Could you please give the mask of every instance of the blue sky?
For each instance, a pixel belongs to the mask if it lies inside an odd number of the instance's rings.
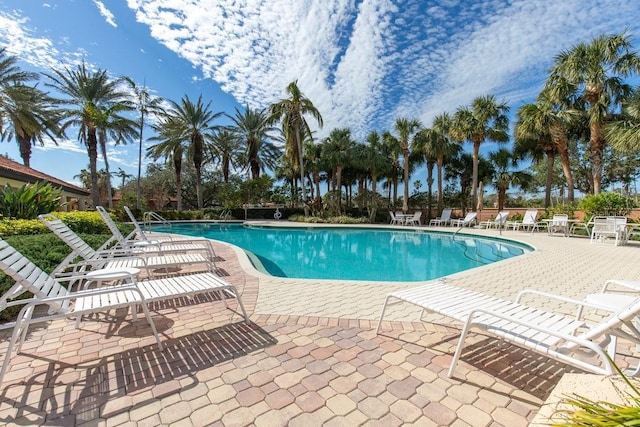
[[[237,106],[264,107],[284,97],[284,87],[294,79],[323,115],[325,127],[316,134],[321,138],[337,127],[350,127],[356,138],[362,139],[369,131],[391,129],[396,118],[403,116],[418,119],[427,127],[437,113],[452,112],[481,95],[492,94],[508,103],[514,113],[521,104],[532,101],[541,88],[555,54],[601,33],[615,33],[627,29],[640,49],[640,3],[636,0],[441,0],[371,1],[321,0],[0,0],[0,46],[21,59],[21,67],[40,72],[71,67],[83,60],[95,68],[107,69],[113,76],[127,75],[140,84],[145,83],[155,94],[178,102],[185,94],[196,100],[200,93],[206,101],[212,101],[213,110],[232,114]],[[76,134],[70,131],[67,139],[33,149],[32,167],[70,182],[89,163],[85,148],[75,140]],[[111,170],[123,169],[134,175],[137,170],[137,150],[136,146],[110,146],[109,157]],[[0,152],[20,161],[15,141],[0,142]]]

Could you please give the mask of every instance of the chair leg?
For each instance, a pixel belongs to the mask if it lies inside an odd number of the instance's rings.
[[[452,377],[456,366],[464,346],[465,340],[471,326],[471,324],[468,319],[464,326],[459,339],[449,370],[447,374],[448,378]]]
[[[377,325],[376,332],[376,334],[379,334],[384,315],[390,298],[391,298],[391,295],[388,295],[382,308],[380,315],[379,321]]]
[[[140,304],[142,308],[142,309],[156,339],[158,346],[160,350],[163,350],[163,346],[160,339],[154,322],[150,314],[146,301],[144,301]],[[136,305],[132,305],[132,310],[135,310]]]

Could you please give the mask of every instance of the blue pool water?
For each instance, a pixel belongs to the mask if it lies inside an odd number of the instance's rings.
[[[473,238],[467,235],[460,234],[452,238],[452,234],[369,228],[337,228],[319,227],[297,228],[265,227],[236,224],[206,223],[176,223],[170,228],[154,226],[153,230],[195,236],[199,236],[231,243],[245,250],[258,270],[277,277],[385,281],[425,281],[523,254],[529,247],[515,243],[506,243],[500,240]]]

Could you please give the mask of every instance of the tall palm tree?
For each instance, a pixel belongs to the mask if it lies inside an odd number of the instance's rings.
[[[428,210],[427,217],[428,222],[431,218],[432,197],[433,177],[433,170],[438,160],[437,143],[438,138],[436,133],[433,129],[427,128],[423,128],[415,134],[412,146],[413,151],[420,154],[426,162],[427,180],[426,178],[427,188],[427,206]],[[438,212],[440,212],[440,206],[438,203]]]
[[[115,104],[115,105],[102,109],[95,108],[92,113],[94,115],[93,120],[97,129],[98,142],[105,166],[107,185],[108,205],[111,209],[113,205],[110,176],[111,178],[107,153],[107,141],[109,137],[113,139],[115,145],[124,144],[133,140],[138,136],[138,123],[120,114],[122,112],[129,112],[133,109],[124,104]]]
[[[420,122],[416,119],[398,118],[394,124],[394,128],[398,135],[398,142],[402,151],[403,159],[404,185],[403,210],[406,214],[408,210],[409,188],[409,181],[410,161],[409,163],[410,140],[413,135],[421,126]]]
[[[119,167],[118,172],[114,172],[115,175],[121,179],[121,183],[120,190],[122,191],[123,187],[124,189],[126,179],[131,178],[134,176],[132,175],[127,173],[126,171]]]
[[[613,35],[601,35],[594,38],[588,43],[580,43],[557,55],[544,89],[549,95],[551,102],[564,99],[567,86],[573,89],[574,95],[586,104],[586,110],[589,117],[590,134],[589,139],[589,151],[593,181],[593,190],[596,195],[601,191],[601,185],[604,151],[607,144],[603,134],[604,123],[609,120],[612,113],[631,92],[631,86],[625,83],[621,79],[640,72],[640,56],[632,50],[632,45],[629,37],[625,32]]]
[[[557,108],[548,101],[544,92],[538,98],[535,103],[522,105],[517,113],[517,120],[515,128],[516,147],[521,147],[527,140],[534,139],[538,141],[538,147],[547,157],[548,164],[547,177],[547,190],[549,190],[553,171],[553,165],[555,154],[559,154],[564,176],[567,182],[568,191],[567,198],[571,204],[574,200],[574,185],[573,176],[570,164],[569,141],[567,133],[567,125],[572,118],[571,110],[561,110]],[[550,203],[550,195],[545,195],[545,204]]]
[[[139,113],[139,128],[138,165],[136,187],[136,208],[140,210],[141,196],[141,180],[142,158],[143,134],[144,128],[146,124],[144,119],[148,116],[158,116],[165,112],[162,106],[163,99],[159,97],[151,95],[146,85],[138,86],[132,79],[126,78],[126,82],[133,93],[133,101],[136,109]]]
[[[493,163],[494,169],[494,180],[493,184],[498,191],[498,209],[503,210],[506,198],[506,193],[511,185],[515,185],[524,186],[530,181],[531,177],[527,172],[519,171],[512,171],[513,167],[517,166],[517,160],[509,150],[501,149],[497,151],[489,153],[489,160]]]
[[[498,102],[493,94],[479,97],[473,100],[471,106],[458,109],[454,115],[450,133],[452,137],[459,141],[470,141],[473,145],[472,157],[473,161],[472,182],[472,209],[477,210],[477,200],[479,165],[479,151],[481,144],[488,140],[494,141],[499,143],[509,141],[508,130],[509,123],[507,115],[509,108],[505,102]]]
[[[344,169],[349,165],[353,152],[354,143],[351,137],[351,132],[349,128],[333,129],[323,143],[324,147],[323,151],[324,157],[331,168],[335,170],[335,186],[338,191],[337,205],[339,213],[341,211],[341,202],[343,174]]]
[[[306,193],[304,181],[304,166],[302,142],[308,138],[312,138],[312,133],[304,115],[311,115],[316,121],[321,129],[323,122],[321,114],[313,104],[311,100],[304,96],[298,87],[296,79],[288,85],[286,89],[289,97],[281,100],[271,105],[268,109],[269,118],[268,123],[275,123],[281,121],[286,146],[285,153],[291,160],[294,169],[299,169],[302,189],[302,199],[306,206]]]
[[[184,153],[184,149],[183,142],[180,138],[179,126],[173,122],[176,120],[170,116],[165,116],[160,118],[160,122],[152,126],[156,134],[150,140],[160,142],[150,145],[146,150],[146,155],[156,160],[162,157],[169,163],[172,163],[176,177],[176,190],[177,210],[182,211],[182,164]]]
[[[111,79],[106,70],[89,71],[84,62],[73,69],[66,68],[62,71],[53,69],[51,74],[45,75],[52,81],[48,85],[54,88],[67,98],[60,101],[62,105],[68,106],[63,112],[64,117],[61,126],[63,132],[70,126],[79,127],[78,140],[86,145],[89,158],[89,164],[91,176],[91,189],[94,205],[100,205],[97,168],[98,143],[96,117],[95,113],[96,109],[110,108],[115,105],[125,103],[127,98],[127,93],[120,88],[124,78]]]
[[[401,172],[401,168],[399,160],[399,157],[402,152],[398,139],[388,131],[384,131],[382,135],[382,143],[381,150],[384,157],[388,159],[388,168],[386,168],[386,173],[385,178],[387,179],[389,191],[389,198],[392,203],[393,207],[395,207],[397,203],[397,193],[399,180]],[[393,196],[390,195],[393,190]]]
[[[5,120],[5,128],[1,138],[9,140],[15,138],[18,145],[21,157],[25,166],[29,167],[32,150],[32,146],[39,142],[42,147],[44,144],[44,136],[57,145],[56,137],[60,129],[59,123],[60,113],[55,107],[55,100],[35,86],[28,86],[21,83],[16,83],[1,88],[2,108],[1,113]]]
[[[170,119],[172,136],[182,143],[187,143],[187,155],[192,161],[195,169],[196,177],[196,188],[198,209],[202,209],[203,205],[201,183],[202,167],[204,160],[204,154],[207,147],[210,143],[213,131],[217,128],[212,122],[223,114],[222,112],[215,113],[211,111],[211,101],[204,105],[201,95],[194,104],[186,94],[179,104],[173,101],[169,101],[170,107],[165,113]]]
[[[312,140],[309,140],[304,146],[308,168],[311,170],[312,180],[315,189],[312,190],[312,196],[314,199],[312,204],[313,208],[313,214],[322,212],[322,200],[320,188],[321,177],[321,173],[325,166],[325,159],[323,155],[324,144],[314,144]]]
[[[235,107],[235,116],[228,116],[233,122],[233,132],[239,136],[245,146],[243,159],[247,162],[253,180],[260,176],[260,172],[266,169],[274,169],[277,161],[281,155],[280,149],[272,142],[272,133],[275,129],[270,125],[266,111],[255,109],[246,106],[242,112]]]
[[[240,135],[229,129],[222,128],[215,131],[212,135],[210,148],[214,161],[218,160],[222,167],[223,179],[225,183],[229,182],[230,171],[231,167],[236,168],[239,166],[240,150]]]

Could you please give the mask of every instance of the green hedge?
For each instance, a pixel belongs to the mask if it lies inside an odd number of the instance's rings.
[[[94,211],[88,212],[75,211],[73,212],[54,212],[53,215],[59,218],[73,230],[77,233],[98,234],[109,234],[108,228],[98,213]],[[0,222],[0,236],[25,235],[45,234],[50,232],[46,226],[41,223],[39,219],[29,220],[12,220],[2,219]],[[134,229],[129,225],[122,225],[121,228],[125,234]]]
[[[49,273],[72,251],[63,241],[56,237],[52,232],[48,234],[11,236],[4,238],[8,243],[25,256],[31,260],[40,268]],[[98,235],[92,234],[80,234],[81,238],[94,248],[100,247],[111,235],[102,234]],[[23,306],[13,307],[0,311],[0,322],[2,322],[14,319],[16,315]],[[0,294],[6,293],[15,282],[9,277],[0,272]],[[30,297],[30,293],[26,293],[20,296],[24,298]]]

